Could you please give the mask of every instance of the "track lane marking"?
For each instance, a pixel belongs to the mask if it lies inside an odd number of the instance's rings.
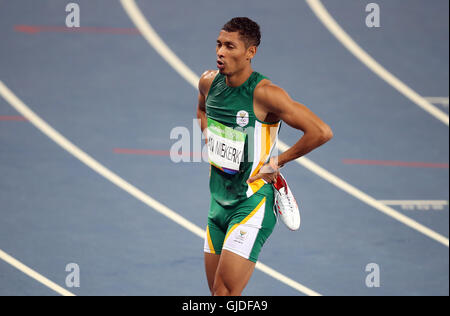
[[[7,115],[9,116],[0,116],[0,121],[25,121],[27,120],[23,117],[21,116],[11,116]]]
[[[197,75],[179,59],[177,55],[168,47],[149,23],[134,1],[120,0],[121,3],[126,12],[142,35],[169,65],[171,65],[173,69],[179,73],[179,75],[196,88],[199,80]]]
[[[379,211],[392,218],[436,241],[449,248],[449,239],[416,221],[408,217],[388,206],[384,204],[353,186],[345,181],[339,178],[313,162],[303,157],[296,159],[296,161],[300,164],[342,190]],[[284,151],[290,148],[285,144],[281,142],[280,143],[281,150]]]
[[[367,53],[346,33],[334,19],[323,5],[320,0],[306,0],[306,2],[318,18],[324,25],[338,40],[346,48],[358,59],[371,70],[390,85],[414,103],[445,124],[449,127],[449,116],[444,112],[430,103],[430,102],[420,95],[388,71]]]
[[[380,200],[378,201],[386,205],[397,206],[401,206],[403,211],[444,211],[445,208],[448,207],[448,200]]]
[[[449,104],[449,97],[424,97],[425,99],[431,103],[438,104],[439,104],[443,106],[448,108]]]
[[[17,269],[32,278],[56,292],[63,296],[75,296],[74,294],[68,291],[50,280],[32,269],[22,263],[5,252],[0,249],[0,259],[1,259]]]
[[[139,31],[135,28],[126,28],[104,27],[76,27],[54,26],[25,25],[14,25],[14,31],[33,35],[39,33],[77,33],[100,34],[127,35],[140,35]]]
[[[33,125],[57,144],[99,174],[136,198],[190,231],[199,236],[203,236],[204,231],[200,228],[168,208],[129,183],[119,176],[105,167],[72,143],[43,120],[27,106],[10,90],[0,80],[0,93],[8,103],[30,121]]]
[[[439,168],[448,169],[450,164],[446,163],[440,163],[418,162],[399,161],[379,160],[374,160],[352,159],[344,159],[341,161],[345,164],[354,165],[361,165],[384,166],[393,166],[402,167],[425,168]]]
[[[198,236],[203,238],[204,234],[204,230],[157,201],[126,181],[119,176],[102,165],[72,143],[43,120],[27,106],[0,80],[0,95],[14,108],[35,126],[35,127],[61,147],[82,162],[87,166],[117,186],[166,217]],[[17,265],[16,268],[20,269]]]
[[[440,205],[444,206],[448,205],[448,201],[446,200],[379,200],[381,203],[389,205],[435,205],[440,206]]]

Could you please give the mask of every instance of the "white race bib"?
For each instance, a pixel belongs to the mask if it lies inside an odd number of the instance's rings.
[[[240,164],[244,156],[244,150],[246,135],[245,133],[235,130],[220,123],[208,117],[208,126],[207,130],[208,144],[208,152],[210,164],[229,174],[236,174],[239,170]]]

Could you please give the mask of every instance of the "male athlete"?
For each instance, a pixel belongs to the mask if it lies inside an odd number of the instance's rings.
[[[240,295],[252,275],[261,248],[274,229],[276,218],[273,210],[274,204],[274,185],[279,174],[279,168],[287,163],[304,155],[325,143],[333,137],[330,127],[303,105],[292,100],[283,89],[275,85],[266,77],[252,70],[251,61],[257,51],[261,37],[258,24],[246,17],[238,17],[232,19],[224,25],[217,39],[216,53],[218,71],[209,70],[204,72],[198,84],[199,89],[197,114],[202,130],[207,137],[210,166],[210,183],[211,201],[204,245],[206,274],[211,294],[216,296],[235,296]],[[304,133],[297,143],[277,157],[272,157],[281,121]]]

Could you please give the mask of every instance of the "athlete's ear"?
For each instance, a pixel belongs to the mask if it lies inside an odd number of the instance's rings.
[[[253,59],[254,55],[255,56],[257,49],[257,47],[255,46],[250,46],[247,50],[246,56],[247,60]]]

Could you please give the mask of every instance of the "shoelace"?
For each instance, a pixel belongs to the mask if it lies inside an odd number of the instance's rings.
[[[284,201],[285,203],[283,203],[287,209],[288,208],[291,213],[294,209],[293,203],[292,202],[290,196],[286,194],[285,196],[284,194],[285,199],[287,199],[287,208],[286,206],[286,201]]]

